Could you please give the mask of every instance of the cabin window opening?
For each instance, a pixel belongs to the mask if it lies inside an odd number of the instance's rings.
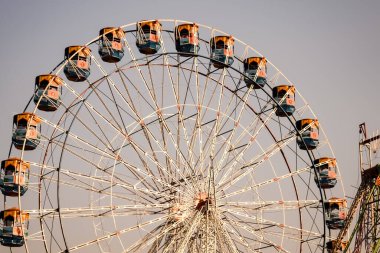
[[[279,97],[284,97],[286,93],[286,91],[285,90],[281,90],[278,94]],[[289,98],[289,95],[288,96]]]
[[[74,60],[78,58],[78,53],[77,55],[75,51],[74,51],[70,53],[69,52],[68,58],[74,57],[71,59]]]
[[[111,41],[113,40],[113,36],[112,33],[109,33],[105,35],[106,38]]]
[[[331,206],[331,210],[332,212],[336,212],[339,211],[339,205],[337,203],[333,203]]]
[[[218,49],[224,49],[224,42],[221,40],[220,40],[216,42],[216,44],[215,48]]]
[[[249,65],[249,69],[257,69],[258,67],[258,63],[256,62],[251,62]]]
[[[148,25],[143,25],[141,28],[143,32],[143,33],[147,34],[145,33],[150,33],[151,31],[150,30],[150,26]]]
[[[329,168],[328,164],[324,164],[325,165],[321,165],[319,168],[319,170],[324,171],[324,170],[328,170]]]
[[[185,29],[181,30],[180,34],[181,38],[185,38],[189,37],[189,33],[188,29]]]
[[[22,119],[18,121],[17,126],[19,128],[25,128],[27,125],[28,121],[24,119]]]
[[[10,176],[14,174],[15,170],[16,169],[12,166],[8,166],[5,172],[5,175]]]
[[[39,85],[40,89],[44,89],[48,86],[49,82],[48,80],[45,80],[41,81]]]
[[[12,216],[7,216],[6,219],[5,217],[4,226],[9,227],[15,226],[14,225],[14,218]]]

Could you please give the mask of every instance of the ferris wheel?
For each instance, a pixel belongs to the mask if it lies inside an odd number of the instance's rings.
[[[344,222],[346,204],[341,180],[338,167],[328,140],[317,118],[294,84],[288,80],[280,70],[255,49],[227,33],[207,26],[184,21],[166,20],[146,20],[118,27],[101,28],[98,37],[84,45],[70,46],[65,49],[64,58],[50,73],[36,76],[34,94],[23,112],[14,116],[12,142],[8,158],[1,163],[0,188],[5,198],[1,214],[0,242],[12,252],[281,252],[324,252],[328,241],[332,239]]]

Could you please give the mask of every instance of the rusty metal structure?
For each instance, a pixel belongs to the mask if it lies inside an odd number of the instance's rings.
[[[380,252],[380,246],[380,173],[380,136],[379,131],[371,137],[367,137],[367,131],[365,123],[359,125],[360,142],[359,140],[359,163],[361,175],[361,183],[358,189],[355,197],[348,212],[345,226],[340,232],[335,242],[333,252],[341,252],[338,247],[347,235],[349,235],[347,245],[342,252],[364,253]],[[353,230],[349,233],[350,226]]]

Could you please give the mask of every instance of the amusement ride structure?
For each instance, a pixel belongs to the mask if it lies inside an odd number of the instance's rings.
[[[367,137],[367,131],[365,123],[359,125],[360,132],[359,151],[359,163],[361,175],[361,183],[354,198],[347,215],[346,221],[338,236],[331,246],[334,252],[340,252],[341,249],[345,252],[360,253],[365,253],[380,252],[380,192],[380,158],[379,154],[380,148],[380,136],[378,132],[371,137]],[[344,241],[345,235],[349,235],[349,241]],[[349,233],[351,226],[353,231]]]
[[[87,44],[67,47],[64,51],[64,59],[50,72],[36,77],[32,96],[24,111],[14,116],[12,141],[8,155],[1,164],[0,187],[4,200],[0,215],[1,220],[0,231],[1,252],[192,252],[328,252],[345,250],[336,243],[340,229],[346,226],[347,204],[337,162],[320,122],[298,90],[303,85],[295,85],[265,57],[252,47],[224,32],[207,26],[179,20],[145,20],[118,27],[101,28],[98,36]],[[362,206],[362,224],[356,230],[356,241],[360,238],[367,241],[369,221],[377,207]],[[367,195],[359,201],[375,201]],[[362,191],[374,192],[367,188]]]

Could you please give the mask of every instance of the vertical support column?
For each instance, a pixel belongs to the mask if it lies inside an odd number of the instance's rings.
[[[203,217],[201,221],[200,228],[200,236],[201,234],[200,243],[201,244],[200,251],[202,253],[215,253],[216,251],[216,235],[215,226],[212,215],[211,216],[209,211],[208,210],[208,214]]]
[[[380,220],[379,216],[380,198],[380,164],[376,165],[376,161],[373,159],[377,156],[373,156],[379,149],[377,144],[380,139],[380,135],[375,135],[368,139],[365,123],[359,125],[360,132],[359,151],[359,163],[361,174],[362,183],[361,184],[361,188],[366,189],[363,193],[363,197],[360,204],[361,208],[358,216],[358,220],[350,240],[355,236],[355,241],[353,253],[367,253],[378,252],[380,248]],[[346,252],[349,250],[347,246]]]

